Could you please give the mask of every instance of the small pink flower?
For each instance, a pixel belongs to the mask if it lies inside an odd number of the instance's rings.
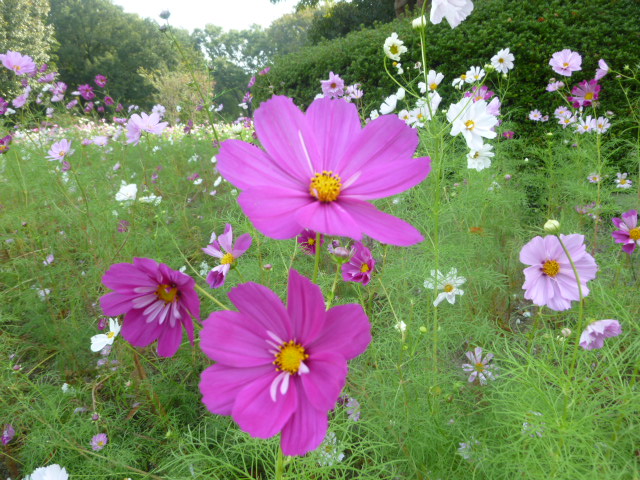
[[[622,331],[620,323],[617,320],[609,319],[592,322],[581,335],[579,345],[586,350],[590,350],[602,348],[604,344],[604,339],[614,337],[620,335]]]
[[[330,72],[328,80],[322,80],[321,83],[323,94],[328,97],[333,98],[339,98],[343,96],[344,92],[344,80],[338,75],[336,75],[332,72]]]
[[[541,121],[543,116],[541,112],[539,110],[535,109],[530,112],[528,117],[530,120],[537,121]]]
[[[66,159],[66,157],[74,153],[71,147],[72,142],[68,140],[64,139],[60,141],[53,144],[48,152],[47,158],[51,161],[59,161],[61,162]]]
[[[3,445],[6,445],[11,442],[15,435],[15,431],[14,427],[10,424],[6,424],[4,429],[2,433],[1,440]]]
[[[103,75],[99,74],[95,76],[95,82],[99,87],[104,88],[106,85],[108,80],[106,79],[108,78]]]
[[[606,62],[602,59],[600,59],[598,63],[598,68],[596,71],[595,76],[595,80],[597,81],[601,79],[608,74],[609,70],[609,67]]]
[[[507,138],[508,139],[513,139],[515,135],[515,132],[513,131],[506,131],[502,133],[503,137]]]
[[[133,143],[134,145],[138,144],[143,131],[157,135],[161,135],[168,124],[168,122],[160,122],[160,117],[157,112],[149,115],[145,113],[141,113],[141,115],[133,114],[127,123],[127,143]]]
[[[94,97],[95,99],[95,94],[92,87],[89,84],[79,85],[78,90],[82,98],[88,101],[93,99]]]
[[[490,353],[486,354],[482,359],[483,348],[477,347],[472,351],[466,352],[465,355],[471,363],[466,363],[462,365],[463,370],[468,373],[470,373],[468,380],[471,383],[477,379],[481,385],[486,385],[489,380],[494,380],[495,378],[493,373],[494,365],[489,365],[489,362],[493,359],[494,355]]]
[[[371,277],[375,270],[375,266],[376,262],[371,253],[371,251],[360,242],[356,242],[355,247],[355,253],[348,262],[342,265],[342,270],[343,280],[361,283],[366,286],[370,282]]]
[[[623,244],[622,250],[629,254],[633,253],[636,247],[640,245],[640,227],[638,227],[638,211],[634,209],[626,212],[621,215],[621,218],[616,217],[612,218],[612,222],[619,229],[611,233],[616,243]]]
[[[316,240],[317,232],[307,229],[305,229],[297,238],[298,243],[306,254],[311,255],[315,255],[317,247],[321,246],[324,242],[324,235],[320,234],[320,240],[319,245],[316,244]]]
[[[2,61],[3,66],[12,71],[17,75],[31,74],[36,72],[36,66],[33,60],[30,56],[20,54],[19,52],[11,51],[7,51],[6,54],[0,54],[0,61]]]
[[[91,443],[92,450],[97,451],[99,451],[103,449],[108,443],[108,438],[106,434],[105,433],[101,433],[96,435],[92,438]]]
[[[591,106],[594,101],[598,100],[601,87],[598,85],[597,80],[581,81],[578,86],[574,86],[571,92],[572,96],[568,96],[568,100],[572,103],[574,108],[577,108]]]
[[[227,275],[238,258],[250,248],[252,241],[251,235],[247,233],[238,237],[234,246],[233,237],[233,232],[231,224],[226,224],[224,233],[202,250],[207,254],[220,259],[221,264],[213,269],[208,275],[206,280],[211,288],[218,288],[224,285]]]
[[[570,77],[574,71],[578,71],[581,70],[582,57],[579,54],[568,49],[564,49],[564,50],[554,53],[549,63],[555,72],[564,76]]]
[[[565,84],[561,81],[555,81],[555,79],[552,79],[549,83],[546,88],[547,91],[551,92],[556,91],[565,86]]]

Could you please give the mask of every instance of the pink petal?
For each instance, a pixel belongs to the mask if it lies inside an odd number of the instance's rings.
[[[343,190],[342,195],[350,197],[357,197],[364,200],[382,198],[403,192],[422,182],[431,171],[431,161],[429,156],[396,161],[391,165],[381,164],[371,167],[363,166],[362,173],[353,184]],[[348,184],[348,179],[342,179]]]
[[[264,365],[270,365],[274,359],[274,355],[269,353],[269,345],[266,340],[270,338],[264,328],[257,326],[249,319],[239,312],[229,311],[219,311],[211,314],[204,323],[200,336],[201,340],[200,345],[203,352],[211,359],[218,363],[234,367],[250,367]]]
[[[128,312],[124,318],[121,333],[123,337],[134,346],[145,347],[149,345],[159,337],[164,327],[155,322],[147,323],[146,319],[141,310],[133,309]]]
[[[274,368],[272,373],[259,377],[239,391],[232,409],[232,416],[242,430],[257,438],[269,438],[280,432],[298,406],[298,389],[292,384],[284,395],[278,392],[275,403],[270,397],[270,386],[277,373]]]
[[[250,247],[252,243],[252,238],[250,234],[246,233],[237,238],[233,249],[231,252],[235,259],[240,256],[246,252]]]
[[[416,228],[404,221],[398,218],[380,211],[370,203],[351,199],[339,202],[354,219],[365,234],[382,243],[400,246],[409,246],[423,241],[423,237]]]
[[[282,302],[275,293],[266,287],[252,282],[248,282],[235,287],[230,291],[228,295],[231,301],[242,314],[247,317],[246,322],[250,328],[258,329],[261,331],[270,331],[274,333],[282,340],[286,342],[292,338],[292,331],[288,314]]]
[[[149,286],[158,285],[143,271],[142,271],[134,265],[129,263],[119,263],[111,266],[107,271],[102,278],[102,282],[109,288],[113,290],[118,290],[131,289],[144,286]]]
[[[345,357],[339,353],[326,351],[325,352],[315,353],[310,349],[310,358],[304,363],[310,368],[310,373],[301,376],[300,378],[310,404],[320,411],[327,411],[333,409],[339,396],[341,391],[345,384],[348,370]]]
[[[316,201],[306,190],[295,190],[273,187],[253,187],[246,190],[238,197],[238,201],[243,211],[249,218],[257,229],[266,236],[277,239],[287,239],[295,236],[304,228],[295,220],[295,213],[306,205]]]
[[[281,447],[284,454],[288,456],[303,455],[319,446],[325,438],[328,427],[328,416],[327,412],[317,410],[311,404],[305,393],[303,388],[299,388],[299,392],[298,407],[282,430],[281,441]]]
[[[543,237],[539,236],[536,236],[523,246],[520,252],[520,262],[527,265],[541,265],[546,260],[545,255],[546,255]]]
[[[225,227],[224,233],[219,236],[217,240],[222,248],[227,252],[231,252],[233,248],[233,232],[231,224],[227,223]]]
[[[337,201],[326,203],[314,200],[314,201],[297,210],[294,217],[297,224],[304,228],[328,235],[337,236],[345,236],[359,241],[362,237],[362,228],[346,210],[342,201]]]
[[[102,296],[100,299],[101,308],[104,314],[110,316],[115,316],[126,313],[128,311],[133,307],[133,303],[132,299],[136,297],[125,295],[115,292],[111,292]]]
[[[303,345],[312,342],[317,336],[319,332],[323,328],[325,320],[325,307],[324,298],[321,289],[307,278],[301,275],[295,270],[291,268],[289,275],[287,301],[287,308],[293,331],[293,337],[302,343]]]
[[[159,337],[157,351],[158,355],[164,357],[173,357],[181,345],[183,336],[181,323],[178,323],[174,328],[165,323]]]
[[[235,368],[217,364],[208,368],[202,372],[199,387],[203,397],[202,401],[212,413],[223,415],[231,415],[233,405],[238,395],[239,391],[259,378],[270,374],[272,370],[272,366],[266,367]]]
[[[326,314],[324,327],[321,333],[313,342],[308,345],[311,352],[337,352],[348,360],[356,357],[365,351],[371,340],[371,325],[361,305],[357,304],[347,304],[331,308]]]

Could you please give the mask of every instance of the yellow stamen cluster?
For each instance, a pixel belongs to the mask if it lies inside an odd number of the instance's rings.
[[[594,96],[593,92],[587,92],[584,97],[586,101],[587,100],[593,100]]]
[[[107,334],[108,339],[109,338],[110,339],[114,337],[115,336],[115,332],[111,331]]]
[[[465,122],[465,125],[466,129],[472,131],[475,127],[475,123],[473,120],[469,120]]]
[[[444,287],[444,291],[448,293],[452,292],[455,288],[454,286],[450,284],[446,284]]]
[[[553,260],[546,260],[543,265],[542,270],[544,274],[551,277],[555,277],[559,273],[560,267],[559,263],[557,261]]]
[[[640,227],[635,227],[629,231],[630,238],[635,241],[640,240]]]
[[[435,91],[438,88],[438,84],[434,83],[431,83],[429,86],[430,89]]]
[[[389,50],[393,55],[397,55],[399,53],[399,49],[397,44],[396,46],[395,44],[390,46]]]
[[[479,362],[475,364],[476,370],[479,372],[483,372],[485,369],[485,365],[483,363]]]
[[[162,300],[166,303],[171,303],[175,301],[178,294],[178,287],[174,284],[169,285],[167,284],[160,284],[157,289],[155,293],[158,298]]]
[[[301,362],[310,357],[306,353],[304,347],[292,340],[283,344],[279,348],[279,352],[275,354],[276,359],[273,363],[276,367],[276,371],[284,371],[289,373],[292,375],[298,372]]]
[[[365,273],[369,271],[370,270],[369,266],[365,263],[363,263],[360,269],[361,273]]]
[[[233,255],[230,253],[225,253],[222,258],[221,260],[221,264],[223,265],[227,264],[231,264],[233,263],[235,259]]]
[[[309,191],[312,196],[322,202],[331,202],[337,200],[340,194],[342,185],[340,177],[331,171],[326,171],[326,170],[321,173],[316,173],[311,180]]]

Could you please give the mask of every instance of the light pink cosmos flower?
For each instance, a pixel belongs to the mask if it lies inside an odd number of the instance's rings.
[[[554,53],[549,63],[555,72],[564,76],[570,77],[574,71],[578,71],[581,70],[582,58],[577,52],[574,52],[569,49],[564,49],[564,50]]]
[[[578,301],[580,298],[578,285],[571,264],[558,239],[554,234],[544,237],[538,236],[534,238],[523,247],[520,253],[520,262],[530,266],[524,269],[525,279],[523,286],[525,291],[524,298],[531,300],[537,305],[545,305],[556,311],[571,309],[571,301]],[[587,252],[584,243],[584,236],[579,234],[559,235],[574,262],[580,281],[582,294],[585,298],[589,293],[587,282],[595,278],[598,267],[593,257]]]
[[[451,28],[455,28],[470,15],[473,10],[474,6],[471,0],[433,0],[430,13],[430,21],[434,24],[439,24],[445,17]]]
[[[92,437],[90,444],[92,448],[92,450],[96,451],[100,451],[109,443],[107,434],[103,433],[100,433]]]
[[[321,83],[322,90],[324,95],[331,98],[338,98],[343,96],[344,92],[344,81],[339,75],[335,75],[331,70],[328,80],[322,80]]]
[[[68,140],[64,139],[60,141],[53,144],[48,152],[47,158],[51,161],[59,161],[61,162],[74,153],[74,150],[71,149],[72,142]]]
[[[537,121],[541,121],[542,117],[542,113],[539,110],[535,109],[530,112],[528,117],[530,120]]]
[[[165,357],[171,357],[176,353],[182,341],[182,325],[186,330],[190,341],[193,346],[193,319],[200,320],[200,302],[195,290],[195,281],[189,276],[148,258],[134,258],[134,264],[120,263],[112,265],[102,278],[103,284],[115,291],[100,297],[100,305],[105,315],[112,316],[125,315],[121,331],[122,336],[134,346],[146,347],[158,339],[158,355]]]
[[[127,143],[136,145],[138,144],[143,131],[157,135],[161,135],[163,131],[167,126],[169,122],[160,122],[160,117],[158,113],[152,113],[148,115],[145,113],[141,113],[141,115],[133,114],[127,123]]]
[[[596,132],[601,133],[606,133],[611,126],[611,124],[609,120],[605,117],[601,116],[596,119],[595,124],[595,128]]]
[[[220,259],[221,264],[213,269],[208,275],[206,280],[211,288],[218,288],[224,285],[227,275],[235,261],[250,248],[252,241],[251,235],[247,233],[238,237],[234,246],[233,237],[233,232],[231,224],[226,224],[224,233],[217,238],[213,240],[211,244],[201,250],[207,254]]]
[[[5,68],[14,71],[16,75],[32,74],[36,72],[36,66],[32,58],[27,55],[23,55],[18,52],[12,51],[7,51],[6,54],[0,54],[0,60]]]
[[[564,82],[560,81],[555,81],[555,79],[551,79],[549,83],[546,88],[547,91],[551,92],[556,91],[565,86]]]
[[[568,96],[568,100],[572,103],[574,108],[577,108],[591,106],[594,101],[598,100],[601,87],[598,85],[597,80],[585,80],[574,86],[571,92],[572,96]]]
[[[362,283],[365,287],[370,282],[371,277],[375,270],[375,266],[376,262],[371,253],[371,251],[360,242],[356,242],[354,247],[355,253],[349,260],[348,262],[342,265],[342,275],[344,281],[348,281]]]
[[[295,237],[305,228],[328,235],[349,237],[359,241],[365,234],[381,242],[402,246],[412,245],[423,240],[422,235],[408,223],[380,211],[368,201],[397,194],[420,183],[430,172],[430,157],[411,158],[418,144],[418,134],[395,115],[381,116],[362,129],[356,105],[324,98],[315,100],[304,115],[288,97],[275,96],[260,105],[255,114],[255,129],[264,151],[251,144],[238,140],[227,140],[222,143],[218,159],[218,169],[225,179],[242,191],[238,199],[239,204],[260,232],[271,238],[282,239]]]
[[[594,80],[598,81],[608,74],[609,70],[609,67],[606,62],[602,59],[600,59],[598,63],[598,68],[596,71]]]
[[[231,290],[228,296],[239,311],[220,311],[212,313],[204,323],[200,344],[204,353],[217,363],[203,371],[199,386],[207,409],[215,414],[232,416],[242,430],[257,438],[269,438],[281,432],[281,449],[286,456],[302,455],[320,446],[326,434],[328,425],[328,412],[334,408],[344,386],[348,370],[347,361],[363,353],[371,340],[371,327],[363,308],[357,304],[340,305],[326,311],[321,289],[292,269],[289,274],[287,303],[286,307],[274,292],[263,286],[252,282],[239,285]]]
[[[620,324],[617,320],[609,319],[592,322],[581,335],[579,344],[583,349],[588,350],[598,349],[604,347],[604,339],[618,336],[623,332]]]
[[[621,218],[616,217],[612,218],[612,222],[619,229],[611,233],[616,243],[623,244],[622,250],[629,254],[634,252],[636,246],[640,246],[640,227],[638,227],[638,211],[634,209],[626,212],[621,215]]]
[[[462,365],[463,371],[470,373],[468,380],[471,383],[477,379],[481,385],[486,385],[489,380],[494,380],[495,378],[493,373],[494,365],[489,365],[489,362],[493,359],[494,355],[490,353],[486,354],[482,359],[483,348],[477,347],[472,351],[466,352],[465,355],[471,363],[466,363]]]
[[[25,90],[24,93],[12,100],[12,105],[16,108],[21,108],[26,104],[29,97],[29,90]]]

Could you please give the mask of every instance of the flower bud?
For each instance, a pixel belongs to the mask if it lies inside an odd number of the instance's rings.
[[[545,223],[544,228],[545,232],[551,234],[555,234],[559,233],[560,229],[560,223],[556,220],[550,219]]]
[[[572,332],[569,328],[564,328],[561,330],[561,334],[566,338],[570,336]]]

